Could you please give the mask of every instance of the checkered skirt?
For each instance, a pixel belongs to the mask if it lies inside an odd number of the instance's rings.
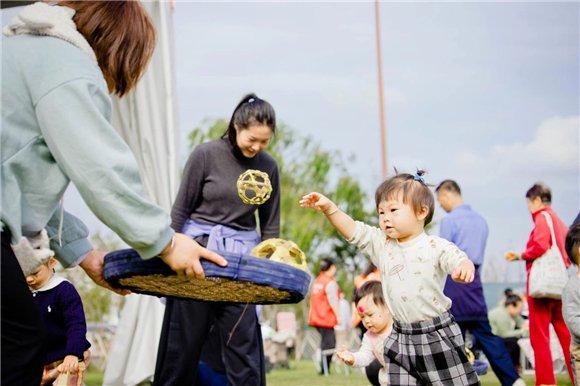
[[[455,322],[453,316],[447,312],[439,317],[425,321],[409,323],[394,322],[393,331],[386,340],[384,353],[386,362],[388,363],[389,385],[480,385],[478,377],[468,360],[464,348],[464,343],[460,328]]]

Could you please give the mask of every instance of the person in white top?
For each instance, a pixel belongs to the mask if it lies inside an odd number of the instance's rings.
[[[425,234],[424,227],[432,220],[434,209],[434,196],[424,181],[423,171],[418,171],[416,175],[400,174],[386,180],[378,187],[375,196],[379,220],[379,228],[356,221],[340,210],[336,204],[322,194],[315,192],[306,195],[299,201],[302,207],[315,209],[324,213],[332,225],[350,242],[358,246],[379,269],[387,306],[394,320],[393,331],[385,341],[384,358],[388,365],[388,383],[411,385],[419,384],[440,385],[480,385],[479,380],[466,355],[461,331],[449,311],[451,300],[443,294],[443,287],[448,273],[455,282],[470,283],[474,277],[474,265],[461,250],[449,241]]]
[[[367,330],[363,336],[361,346],[357,352],[351,352],[347,350],[338,350],[337,355],[346,365],[357,367],[366,367],[372,362],[377,359],[381,365],[378,376],[380,385],[388,385],[388,381],[387,364],[384,358],[384,342],[392,330],[393,321],[385,302],[380,281],[373,280],[365,283],[356,291],[354,301],[357,311],[361,318],[363,324]]]

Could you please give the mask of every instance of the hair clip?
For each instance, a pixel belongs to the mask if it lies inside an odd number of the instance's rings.
[[[418,173],[414,175],[413,179],[416,181],[418,181],[424,184],[425,182],[424,177],[423,179],[422,175],[418,174]]]
[[[251,98],[247,101],[249,103],[253,103],[255,100],[255,98]]]

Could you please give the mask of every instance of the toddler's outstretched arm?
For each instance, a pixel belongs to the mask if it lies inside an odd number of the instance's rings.
[[[346,365],[351,366],[353,366],[355,361],[354,355],[349,351],[347,350],[338,350],[337,353],[338,358],[343,361]]]
[[[351,352],[347,350],[343,349],[337,351],[337,355],[343,362],[349,366],[360,367],[365,367],[369,365],[375,358],[371,341],[369,339],[368,335],[365,334],[363,337],[360,348],[357,352]]]
[[[302,197],[300,201],[300,206],[306,208],[311,208],[324,213],[329,221],[345,239],[350,239],[353,237],[355,230],[355,221],[350,216],[339,209],[337,205],[325,196],[317,192],[312,192]]]

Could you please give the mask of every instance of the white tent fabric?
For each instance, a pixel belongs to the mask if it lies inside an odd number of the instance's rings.
[[[178,176],[177,156],[178,138],[175,122],[175,107],[172,59],[173,47],[171,3],[162,0],[142,2],[150,14],[157,30],[157,43],[155,51],[147,70],[134,91],[121,99],[113,98],[113,124],[129,145],[137,160],[146,192],[149,197],[169,212],[177,188]],[[158,298],[133,294],[127,296],[109,355],[103,382],[103,386],[132,386],[151,378],[154,373],[158,344],[164,312],[164,306]]]
[[[103,380],[103,386],[133,386],[151,378],[154,373],[158,344],[164,313],[164,307],[158,299],[153,297],[133,294],[128,297],[122,311],[121,317],[112,346],[108,354],[108,360]]]

